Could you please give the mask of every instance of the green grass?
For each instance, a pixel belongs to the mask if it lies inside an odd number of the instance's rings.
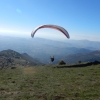
[[[34,67],[19,68],[13,69],[6,69],[0,70],[0,100],[100,100],[100,65],[95,65],[91,66],[78,68],[55,68],[51,66],[47,67],[46,66]]]

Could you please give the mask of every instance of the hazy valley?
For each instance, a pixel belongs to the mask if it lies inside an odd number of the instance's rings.
[[[55,61],[54,64],[57,64],[60,60],[64,60],[67,63],[75,63],[79,61],[80,60],[84,61],[88,61],[99,60],[100,58],[99,51],[100,47],[99,46],[100,42],[91,41],[85,40],[67,40],[64,42],[50,40],[46,39],[38,38],[30,38],[30,39],[14,37],[0,36],[0,51],[6,50],[10,49],[18,52],[21,54],[26,53],[30,56],[36,60],[37,60],[42,63],[46,64],[50,63],[50,56],[54,56],[55,57]]]

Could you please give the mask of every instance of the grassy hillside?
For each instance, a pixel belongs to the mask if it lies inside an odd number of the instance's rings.
[[[92,65],[92,66],[73,68],[55,68],[51,66],[44,66],[32,67],[28,67],[12,69],[6,69],[0,70],[0,100],[100,100],[100,65]]]

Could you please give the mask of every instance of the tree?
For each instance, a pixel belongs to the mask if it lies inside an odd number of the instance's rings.
[[[81,62],[82,61],[78,61],[79,65]]]
[[[59,63],[59,65],[65,65],[66,64],[62,59]]]

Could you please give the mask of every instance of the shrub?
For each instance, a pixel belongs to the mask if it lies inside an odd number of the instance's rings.
[[[78,61],[79,65],[81,62],[82,61]]]
[[[65,65],[66,64],[62,59],[59,63],[59,65]]]

